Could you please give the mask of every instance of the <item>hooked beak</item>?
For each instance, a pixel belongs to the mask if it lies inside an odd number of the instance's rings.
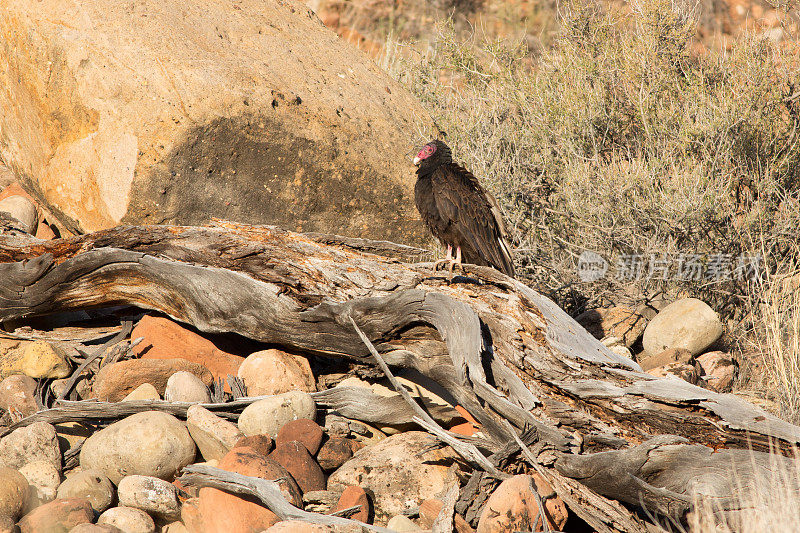
[[[419,165],[420,161],[421,161],[419,157],[414,157],[413,162],[414,165],[417,166]]]

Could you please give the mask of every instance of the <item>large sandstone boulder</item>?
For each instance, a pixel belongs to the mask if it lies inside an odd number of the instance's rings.
[[[35,194],[59,214],[68,227],[88,232],[122,223],[206,223],[212,216],[252,223],[272,223],[294,230],[331,232],[417,243],[426,237],[412,201],[414,176],[410,158],[413,148],[432,132],[432,123],[414,97],[387,76],[373,61],[325,27],[310,9],[296,0],[241,0],[233,4],[219,0],[141,0],[131,4],[114,0],[39,1],[7,0],[0,11],[0,87],[0,156]]]

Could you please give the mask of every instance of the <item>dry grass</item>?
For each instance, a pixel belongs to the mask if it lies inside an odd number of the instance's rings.
[[[751,314],[754,320],[754,329],[749,337],[751,344],[748,351],[757,356],[755,369],[746,369],[745,376],[749,381],[743,384],[743,388],[760,392],[776,406],[777,415],[796,424],[800,423],[800,272],[795,261],[790,261],[780,269],[778,273],[770,274],[760,285],[760,300],[753,303],[757,306]]]
[[[696,58],[689,51],[695,29],[693,13],[667,0],[632,2],[633,14],[605,13],[597,5],[564,10],[561,34],[533,67],[522,42],[461,40],[448,25],[424,48],[389,43],[384,63],[389,71],[404,82],[426,104],[444,131],[456,155],[494,190],[516,232],[520,269],[569,310],[618,302],[623,294],[637,303],[659,292],[700,296],[728,316],[741,320],[742,304],[750,295],[750,286],[705,279],[698,283],[677,283],[651,279],[632,283],[611,279],[588,286],[576,280],[575,259],[584,249],[597,251],[612,263],[622,254],[755,254],[782,257],[797,250],[799,136],[800,117],[794,92],[799,71],[767,40],[747,36],[729,53]]]
[[[736,488],[733,495],[723,495],[724,498],[732,497],[741,509],[735,512],[727,512],[722,510],[714,498],[696,499],[695,509],[688,517],[689,530],[693,533],[740,533],[793,532],[800,531],[800,508],[797,504],[800,478],[800,462],[796,462],[794,471],[778,464],[780,456],[772,456],[775,461],[767,478],[750,479],[746,483],[736,471],[731,471],[731,477],[736,480]]]

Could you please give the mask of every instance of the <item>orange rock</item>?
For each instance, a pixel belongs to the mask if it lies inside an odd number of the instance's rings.
[[[258,453],[264,456],[268,456],[273,447],[273,441],[269,435],[260,434],[259,435],[245,436],[239,439],[234,446],[234,449],[239,448],[250,448],[253,452]]]
[[[324,434],[322,428],[315,422],[309,419],[298,419],[285,423],[279,431],[276,438],[276,446],[293,441],[297,441],[303,444],[311,455],[317,454],[320,448]]]
[[[173,359],[134,359],[118,362],[104,366],[96,376],[92,391],[94,396],[101,400],[114,402],[119,401],[136,388],[145,383],[149,383],[155,387],[159,394],[163,395],[169,377],[177,371],[188,371],[198,376],[206,385],[210,385],[213,379],[210,371],[201,365],[184,359],[175,358]]]
[[[440,513],[443,505],[442,501],[438,499],[429,499],[422,502],[419,509],[420,517],[420,524],[425,528],[430,528]],[[453,522],[454,528],[457,533],[474,533],[474,529],[470,526],[462,516],[455,514]]]
[[[477,533],[504,533],[517,530],[528,531],[543,531],[544,529],[536,499],[541,498],[550,529],[562,531],[567,519],[567,509],[564,503],[538,474],[531,475],[517,475],[502,482],[488,499],[478,523]]]
[[[54,500],[38,507],[23,517],[18,524],[21,533],[56,532],[67,532],[77,525],[84,523],[91,523],[94,518],[94,512],[89,501],[82,498],[66,498]]]
[[[265,530],[279,521],[278,517],[254,498],[239,496],[215,489],[206,487],[201,489],[198,503],[199,517],[192,517],[195,523],[202,522],[202,533],[257,533]],[[302,502],[300,490],[287,471],[276,462],[249,448],[244,447],[233,449],[221,459],[218,466],[222,469],[250,476],[273,480],[285,478],[278,482],[285,497],[296,506],[300,506]]]
[[[203,533],[205,529],[203,525],[201,512],[199,506],[199,497],[195,497],[185,500],[181,507],[181,521],[191,533]]]
[[[35,235],[36,238],[44,240],[51,240],[56,238],[56,235],[52,228],[46,223],[44,221],[40,221],[36,230]]]
[[[366,523],[370,523],[371,511],[371,505],[367,494],[364,489],[358,486],[348,486],[342,493],[338,501],[330,511],[334,512],[353,507],[360,506],[360,510],[349,516],[350,519],[357,520]]]
[[[336,469],[342,465],[353,456],[353,451],[349,439],[338,437],[333,437],[326,441],[322,446],[317,454],[317,461],[321,468],[326,472],[330,472]]]
[[[303,444],[297,441],[277,444],[275,450],[268,456],[283,466],[292,476],[299,486],[303,493],[311,491],[321,490],[325,490],[326,486],[326,481],[322,470]]]
[[[466,423],[457,424],[449,428],[450,431],[454,433],[466,436],[470,436],[474,435],[478,431],[476,427],[472,424],[468,422],[464,422]]]
[[[476,426],[481,425],[477,421],[464,407],[460,405],[456,405],[455,410],[468,422]]]
[[[704,372],[704,378],[710,389],[720,392],[727,392],[731,390],[737,371],[737,364],[728,353],[717,351],[706,353],[697,357],[697,361],[701,366]]]
[[[135,355],[141,355],[142,359],[164,359],[181,358],[202,365],[208,369],[215,379],[222,379],[226,381],[229,374],[236,376],[240,365],[245,358],[223,351],[216,347],[213,342],[167,318],[148,316],[144,316],[130,334],[133,339],[141,337],[144,339],[133,351]]]

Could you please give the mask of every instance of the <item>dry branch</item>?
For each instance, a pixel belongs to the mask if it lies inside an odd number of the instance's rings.
[[[350,323],[351,316],[388,366],[412,368],[439,383],[481,423],[483,433],[500,448],[514,439],[502,422],[508,419],[518,431],[533,426],[539,441],[560,452],[556,470],[543,468],[560,494],[571,492],[573,505],[612,521],[596,529],[604,531],[638,531],[638,522],[616,516],[611,501],[582,489],[611,472],[624,453],[663,434],[677,436],[704,449],[745,448],[768,452],[771,446],[787,455],[800,440],[800,429],[732,395],[714,393],[677,379],[658,378],[642,373],[636,363],[611,352],[549,300],[528,287],[489,268],[471,266],[451,284],[427,264],[411,264],[361,251],[394,249],[340,238],[309,237],[270,227],[253,227],[221,222],[213,227],[122,227],[69,239],[48,242],[0,237],[0,313],[0,321],[67,310],[127,304],[159,311],[206,332],[232,332],[306,355],[339,358],[370,364],[373,357]],[[659,512],[681,514],[685,507],[668,480],[719,472],[719,464],[703,453],[692,452],[693,462],[661,462],[656,480],[634,469],[602,494],[637,506],[639,501]],[[347,416],[358,418],[357,401],[324,390],[317,398],[335,405]],[[729,490],[728,484],[709,480],[703,486],[693,485],[691,490]],[[588,460],[598,475],[584,475]]]

